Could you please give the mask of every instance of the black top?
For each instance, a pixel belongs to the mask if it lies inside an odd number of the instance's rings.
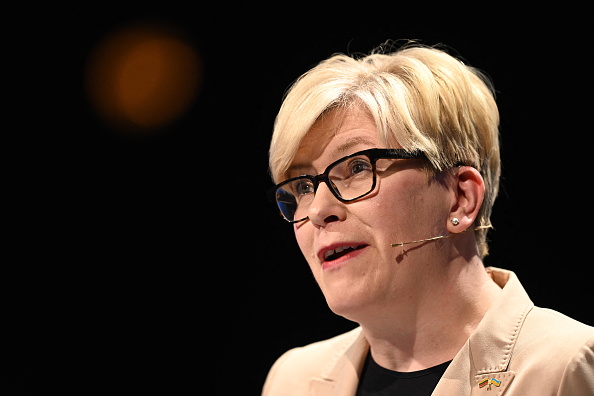
[[[369,353],[363,368],[356,396],[430,396],[451,361],[446,362],[436,366],[422,370],[413,372],[400,372],[389,370],[378,365],[373,359]]]

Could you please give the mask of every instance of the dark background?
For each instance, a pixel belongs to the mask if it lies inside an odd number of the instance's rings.
[[[5,127],[5,250],[1,273],[2,342],[0,383],[2,395],[139,393],[231,395],[258,395],[270,365],[286,349],[335,335],[355,325],[330,313],[293,238],[291,227],[280,219],[264,193],[271,184],[267,172],[267,151],[273,123],[285,90],[298,76],[334,52],[365,53],[389,39],[417,39],[428,45],[443,43],[462,56],[465,62],[487,72],[494,82],[501,114],[503,175],[501,192],[492,217],[491,252],[485,264],[515,270],[536,305],[553,308],[589,324],[594,324],[589,229],[592,220],[589,165],[591,124],[591,71],[584,55],[590,51],[592,35],[585,22],[586,11],[570,2],[553,9],[523,5],[480,10],[451,7],[439,9],[425,5],[404,9],[401,5],[359,4],[355,6],[293,3],[258,6],[240,2],[162,2],[83,2],[42,8],[33,5],[5,13],[8,24],[5,85],[11,89]],[[201,91],[187,112],[148,139],[121,139],[93,111],[83,82],[89,54],[106,35],[130,24],[146,21],[171,24],[184,32],[203,60]]]

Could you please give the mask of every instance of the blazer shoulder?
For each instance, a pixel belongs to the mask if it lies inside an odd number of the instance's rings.
[[[578,321],[559,312],[548,308],[534,307],[528,316],[525,324],[530,328],[533,333],[538,332],[547,335],[563,337],[564,336],[571,336],[580,345],[588,339],[594,336],[594,327]]]
[[[532,365],[542,365],[564,367],[578,355],[583,350],[584,346],[591,345],[594,339],[594,327],[590,326],[551,309],[534,307],[527,317],[521,329],[514,352],[516,362],[526,359]],[[512,354],[512,364],[515,359]]]
[[[549,309],[535,307],[528,315],[522,327],[515,347],[512,354],[508,370],[515,373],[515,377],[510,388],[509,395],[544,394],[553,394],[561,396],[594,395],[594,327],[582,323],[556,311]]]

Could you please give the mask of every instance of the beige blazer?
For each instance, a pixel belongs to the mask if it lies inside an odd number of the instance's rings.
[[[513,272],[490,267],[486,269],[503,289],[491,308],[451,363],[433,392],[434,396],[470,395],[500,396],[545,396],[549,395],[594,396],[594,328],[579,322],[552,310],[535,307]],[[263,387],[263,396],[290,396],[295,395],[322,396],[355,396],[360,374],[369,346],[359,327],[353,330],[333,338],[288,351],[277,360],[271,369]]]

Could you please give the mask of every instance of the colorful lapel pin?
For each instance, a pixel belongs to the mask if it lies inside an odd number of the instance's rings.
[[[491,386],[494,385],[498,388],[501,384],[501,382],[494,378],[488,379],[489,378],[485,378],[485,379],[479,382],[479,388],[484,388],[482,387],[488,386],[487,390],[491,390]]]

